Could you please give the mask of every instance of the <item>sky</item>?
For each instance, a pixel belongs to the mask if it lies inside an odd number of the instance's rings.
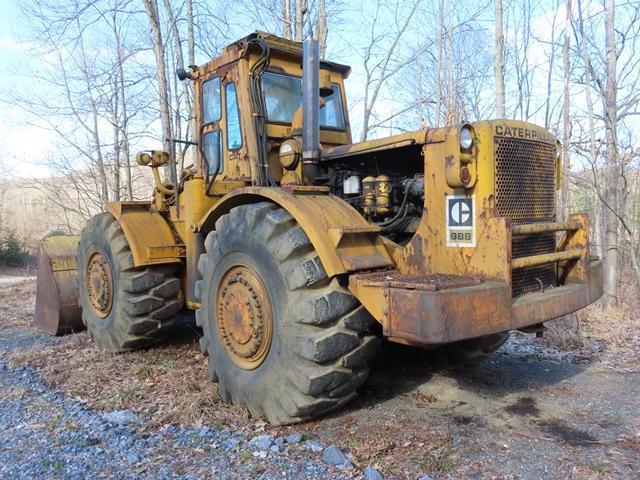
[[[51,173],[47,166],[46,157],[54,148],[57,141],[56,134],[26,122],[20,108],[5,101],[0,101],[0,148],[3,154],[1,167],[8,168],[11,176],[27,177],[36,176],[47,176]],[[329,57],[334,60],[353,66],[353,72],[346,85],[350,106],[350,118],[356,134],[361,121],[362,111],[361,93],[364,89],[363,69],[357,52],[351,45],[363,41],[363,23],[357,20],[361,10],[370,8],[373,0],[361,0],[361,2],[346,2],[341,15],[339,32],[329,30]],[[40,60],[29,51],[29,45],[20,40],[22,34],[28,32],[29,26],[20,13],[18,5],[20,0],[0,0],[0,91],[13,88],[13,83],[24,81],[13,74],[20,67],[29,66],[38,69]],[[534,33],[541,37],[546,37],[550,30],[550,20],[555,0],[541,0],[536,16],[531,20]],[[394,96],[394,92],[388,88],[383,91],[378,104],[378,111],[391,111],[400,108],[401,104]],[[543,48],[531,48],[529,61],[544,70],[548,68]],[[493,6],[485,10],[478,22],[489,35],[493,35]],[[542,98],[546,95],[546,86],[536,85],[533,97]],[[402,41],[402,48],[411,48],[414,41],[411,31]],[[562,29],[564,6],[558,9],[558,30]],[[243,32],[236,35],[239,37],[260,27],[247,28],[242,24]],[[561,88],[560,78],[555,80],[557,88]],[[577,95],[576,104],[585,101]],[[377,135],[390,133],[382,129]],[[390,22],[394,19],[386,18],[382,20]],[[507,31],[507,36],[515,34]],[[491,93],[491,85],[486,90]],[[472,44],[468,48],[477,48]],[[540,123],[539,117],[535,120]]]
[[[34,126],[26,125],[20,121],[20,111],[12,105],[8,105],[4,102],[0,102],[0,147],[3,155],[2,162],[5,168],[9,168],[14,176],[49,175],[47,165],[33,165],[38,159],[42,159],[45,152],[49,151],[56,138],[53,134]],[[32,58],[26,47],[19,39],[19,32],[23,25],[19,13],[19,9],[15,0],[0,0],[0,77],[0,85],[3,89],[12,82],[12,71],[17,65],[32,63]]]

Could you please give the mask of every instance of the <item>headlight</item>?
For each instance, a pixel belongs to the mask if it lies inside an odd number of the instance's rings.
[[[473,144],[473,135],[470,127],[464,126],[460,131],[460,145],[463,150],[469,150]]]
[[[279,152],[279,158],[282,166],[286,169],[291,170],[295,169],[299,161],[301,154],[301,150],[300,143],[293,139],[289,139],[284,141],[280,147]]]

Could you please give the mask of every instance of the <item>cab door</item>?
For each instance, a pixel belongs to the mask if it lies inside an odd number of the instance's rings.
[[[221,127],[222,115],[221,82],[219,77],[213,76],[202,83],[202,119],[200,135],[201,152],[203,165],[203,173],[205,180],[205,184],[209,187],[212,179],[216,177],[224,169],[224,165],[222,151],[222,131]]]

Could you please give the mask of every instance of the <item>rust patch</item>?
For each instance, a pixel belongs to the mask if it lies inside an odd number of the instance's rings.
[[[434,291],[453,288],[457,288],[471,286],[480,284],[481,280],[471,277],[447,274],[415,275],[405,274],[401,274],[395,271],[389,271],[385,272],[379,272],[371,274],[361,275],[366,285],[371,285],[378,284],[385,287],[409,289],[416,289]]]

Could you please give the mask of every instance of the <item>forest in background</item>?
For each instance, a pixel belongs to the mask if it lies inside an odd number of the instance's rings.
[[[149,197],[148,173],[134,166],[131,158],[139,149],[163,146],[176,154],[180,169],[190,163],[189,151],[168,139],[191,139],[192,93],[188,82],[180,83],[174,73],[177,67],[200,64],[217,55],[225,45],[258,29],[299,40],[311,35],[320,40],[323,57],[353,66],[347,87],[354,141],[427,127],[436,127],[489,118],[515,118],[533,122],[552,130],[563,143],[564,183],[559,198],[561,215],[577,210],[591,214],[595,254],[605,258],[607,297],[617,301],[630,292],[636,297],[640,283],[638,248],[640,244],[640,145],[638,139],[640,2],[606,0],[499,0],[483,6],[468,0],[411,0],[346,2],[338,0],[251,0],[231,3],[212,0],[27,0],[20,3],[22,15],[18,41],[34,59],[33,64],[11,66],[12,82],[2,84],[3,102],[19,122],[39,127],[55,139],[55,147],[43,154],[51,175],[45,178],[15,178],[10,156],[0,162],[0,235],[6,239],[12,231],[31,246],[48,229],[73,230],[109,201]],[[24,203],[44,218],[31,229],[24,221],[24,205],[14,202],[17,190],[23,191]]]

